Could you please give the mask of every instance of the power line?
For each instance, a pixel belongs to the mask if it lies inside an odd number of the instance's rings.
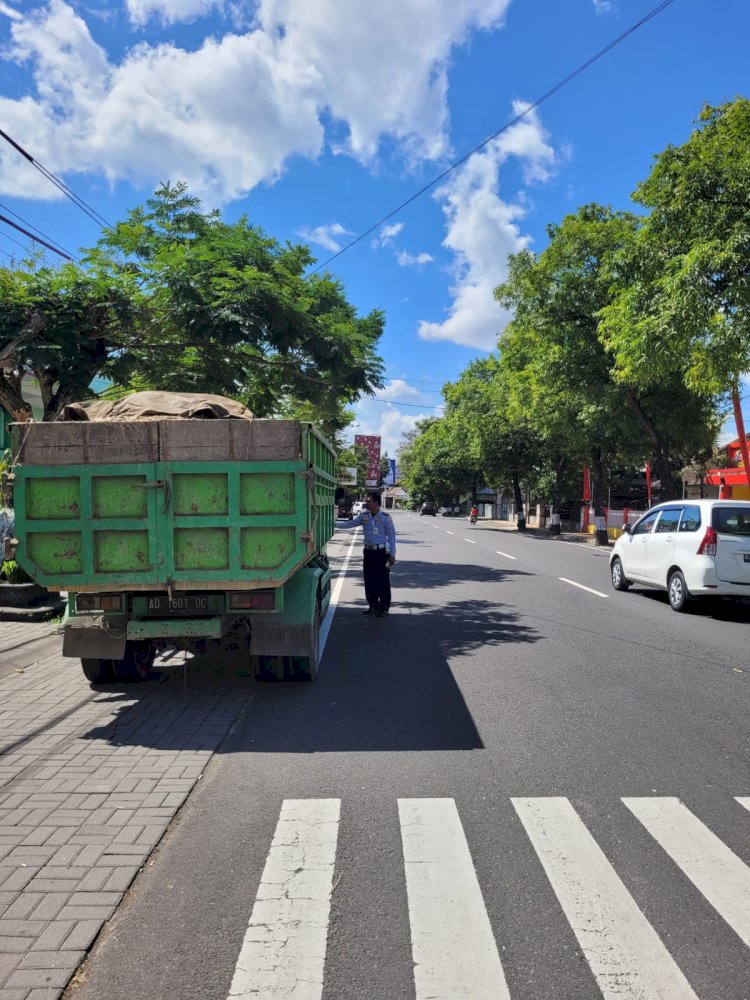
[[[379,220],[310,272],[314,274],[326,267],[337,258],[352,248],[428,191],[503,133],[522,121],[529,113],[539,107],[555,94],[637,30],[672,4],[675,0],[664,0],[651,11],[561,80],[540,97],[500,128],[427,183],[411,196]]]
[[[95,222],[101,226],[112,228],[110,223],[82,198],[78,195],[64,182],[37,160],[23,147],[3,130],[0,128],[0,138],[4,139],[29,162],[47,179],[53,184],[70,200]]]
[[[376,397],[371,397],[365,396],[360,398],[361,403],[368,400],[393,405],[411,407],[421,409],[442,409],[444,408],[443,404],[439,405],[431,405],[411,403],[401,402],[394,400],[389,400]]]
[[[62,250],[69,253],[64,246],[53,239],[37,227],[4,204],[5,203],[0,202],[0,208],[12,215],[42,237]]]
[[[58,249],[51,244],[30,232],[21,226],[9,219],[0,213],[0,221],[12,227],[35,242],[40,244],[51,251],[71,262],[73,259],[70,255]]]

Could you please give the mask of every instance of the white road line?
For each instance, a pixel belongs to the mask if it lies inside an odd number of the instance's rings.
[[[623,802],[723,918],[734,930],[746,945],[750,946],[750,869],[678,799],[673,797],[646,797],[642,798],[622,798]]]
[[[736,801],[750,811],[750,797],[736,797]]]
[[[599,591],[586,586],[569,579],[560,577],[559,580],[567,583],[604,599],[609,599],[609,595],[603,593]]]
[[[515,561],[517,560],[517,557],[511,555],[507,553],[497,550],[496,549],[496,554],[512,560]]]
[[[454,534],[454,532],[446,529],[445,533],[452,535]]]
[[[340,799],[284,800],[227,1000],[279,1000],[292,997],[296,1000],[321,1000],[332,887],[340,813]]]
[[[696,1000],[695,993],[567,799],[563,798],[512,798],[513,803],[590,966],[605,1000],[642,1000],[646,998],[669,1000]]]
[[[321,626],[319,640],[319,657],[322,657],[328,638],[332,624],[333,619],[345,580],[348,567],[354,548],[354,546],[359,536],[359,528],[357,528],[352,539],[341,570],[338,576],[334,587],[326,616]]]
[[[476,541],[472,540],[473,539],[464,538],[464,540],[471,544],[477,544]]]
[[[509,995],[501,963],[458,812],[453,799],[398,799],[405,869],[417,1000],[507,1000]]]

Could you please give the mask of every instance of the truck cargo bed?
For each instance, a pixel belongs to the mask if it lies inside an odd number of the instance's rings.
[[[16,461],[14,491],[19,560],[34,577],[50,589],[83,591],[176,589],[249,589],[280,585],[326,545],[334,526],[335,457],[331,447],[310,424],[276,420],[154,420],[134,422],[64,423],[16,425],[14,431]]]

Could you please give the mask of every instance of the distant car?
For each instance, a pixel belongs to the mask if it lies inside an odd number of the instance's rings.
[[[666,590],[672,610],[683,611],[690,597],[721,596],[750,596],[750,502],[711,499],[663,503],[649,511],[617,540],[610,558],[611,583],[616,590],[627,590],[632,583]]]
[[[430,515],[435,516],[437,511],[436,510],[435,502],[427,501],[421,504],[420,511],[420,516],[425,515]]]
[[[366,509],[366,505],[364,501],[355,501],[352,506],[352,512],[351,510],[352,517],[356,517],[358,515],[364,510]]]

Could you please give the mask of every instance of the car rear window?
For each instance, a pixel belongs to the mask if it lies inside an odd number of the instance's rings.
[[[701,516],[700,507],[693,505],[686,505],[683,512],[679,527],[679,532],[694,532],[699,530],[701,523]]]
[[[746,507],[714,507],[712,513],[712,526],[718,533],[736,535],[750,536],[750,504]]]

